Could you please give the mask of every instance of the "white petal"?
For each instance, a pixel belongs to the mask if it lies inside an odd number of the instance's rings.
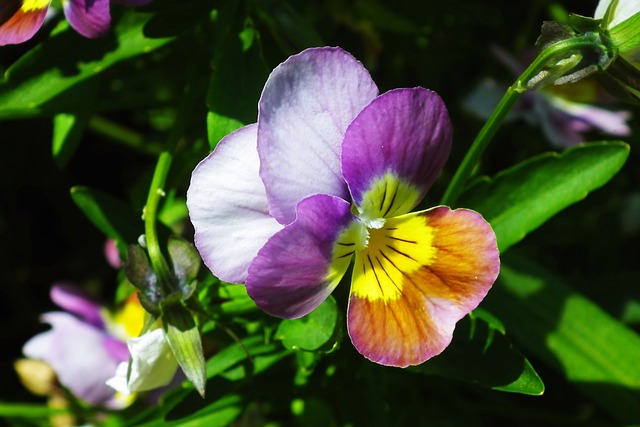
[[[131,363],[126,387],[129,393],[136,392],[146,391],[167,385],[171,382],[178,368],[178,363],[173,354],[165,337],[163,329],[156,329],[137,338],[132,339],[127,342],[129,350],[131,354]],[[116,379],[116,386],[121,384]]]
[[[187,195],[187,204],[192,222],[195,229],[195,244],[205,264],[219,279],[232,283],[241,283],[245,281],[248,267],[258,251],[270,237],[283,227],[268,213],[267,199],[264,186],[259,174],[259,159],[257,150],[256,125],[249,125],[229,135],[221,140],[214,151],[197,166],[192,175],[191,182]]]
[[[617,6],[612,20],[609,24],[608,29],[612,28],[628,19],[635,14],[640,12],[640,1],[636,0],[620,0]],[[612,0],[601,0],[598,5],[594,14],[595,19],[599,19],[603,18]]]

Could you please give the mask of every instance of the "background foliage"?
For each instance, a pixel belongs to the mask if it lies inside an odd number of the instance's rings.
[[[37,322],[40,313],[55,309],[47,296],[51,283],[64,280],[82,284],[112,302],[123,276],[107,265],[102,254],[105,235],[132,244],[144,230],[140,217],[158,153],[166,142],[179,141],[160,218],[169,231],[193,238],[183,202],[191,171],[221,137],[241,125],[255,121],[257,100],[269,71],[288,56],[310,46],[338,45],[365,63],[382,92],[397,87],[423,86],[437,91],[447,104],[454,126],[454,150],[445,171],[427,197],[427,206],[435,205],[482,123],[463,109],[463,99],[486,75],[509,82],[514,78],[489,51],[493,43],[519,56],[532,47],[544,19],[565,19],[567,11],[591,16],[596,1],[532,1],[471,0],[390,2],[381,0],[282,1],[274,0],[157,0],[138,11],[114,7],[114,26],[106,39],[86,40],[70,29],[64,20],[56,19],[26,44],[0,48],[0,69],[5,76],[0,88],[0,309],[2,320],[0,414],[31,416],[6,419],[19,426],[46,423],[27,402],[47,413],[43,403],[23,389],[11,367],[26,339],[47,328]],[[345,286],[310,316],[300,321],[280,321],[257,311],[240,286],[221,284],[201,268],[200,297],[213,317],[235,332],[254,361],[249,364],[244,350],[213,322],[204,323],[208,385],[204,401],[189,387],[169,393],[160,408],[134,408],[106,416],[105,425],[355,425],[513,425],[604,426],[640,423],[640,266],[640,213],[639,122],[634,118],[629,144],[600,143],[554,155],[539,130],[521,121],[503,125],[484,157],[479,173],[493,178],[479,181],[464,194],[457,205],[477,209],[494,225],[503,252],[501,277],[481,307],[459,324],[453,343],[444,354],[418,367],[402,370],[377,366],[359,356],[344,337]]]

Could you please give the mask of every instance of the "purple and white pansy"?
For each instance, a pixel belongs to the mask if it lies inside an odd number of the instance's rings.
[[[479,213],[442,206],[412,213],[437,178],[450,152],[452,128],[445,105],[436,93],[423,88],[395,89],[380,95],[366,68],[352,56],[340,48],[312,48],[291,57],[274,69],[264,87],[258,106],[258,121],[227,136],[194,170],[186,201],[195,230],[195,243],[207,267],[224,282],[245,283],[250,296],[266,313],[285,318],[298,318],[312,311],[334,290],[352,263],[353,268],[347,320],[349,336],[357,350],[374,362],[401,367],[419,364],[443,351],[451,341],[455,323],[480,304],[499,272],[499,257],[494,232]]]

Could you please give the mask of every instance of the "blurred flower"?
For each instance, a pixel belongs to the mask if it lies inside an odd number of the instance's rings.
[[[122,266],[122,262],[115,240],[111,239],[106,239],[104,246],[104,255],[109,265],[115,269],[120,269]]]
[[[437,94],[423,88],[393,90],[378,96],[378,89],[361,63],[340,48],[315,48],[290,57],[272,72],[259,99],[259,122],[239,130],[223,139],[211,155],[202,161],[194,171],[186,200],[195,229],[196,246],[208,267],[223,281],[245,283],[249,294],[264,311],[283,318],[298,318],[314,310],[337,286],[355,256],[348,313],[348,330],[354,346],[366,357],[378,363],[402,367],[418,364],[439,353],[450,343],[456,322],[476,307],[488,292],[498,273],[499,263],[494,232],[479,214],[469,210],[441,207],[409,213],[419,204],[438,175],[449,154],[452,129],[445,106]]]
[[[42,25],[50,6],[51,0],[7,0],[0,5],[0,45],[15,44],[24,42],[32,38]],[[110,8],[110,0],[62,0],[64,13],[71,26],[80,34],[89,38],[96,38],[104,36],[108,32],[111,23]],[[132,6],[140,6],[148,3],[153,0],[113,0],[114,2]]]
[[[596,101],[605,99],[605,94],[598,93],[597,88],[593,81],[584,79],[576,82],[560,86],[545,86],[537,90],[525,91],[506,119],[523,119],[532,126],[539,126],[547,139],[554,147],[566,148],[585,141],[584,133],[597,131],[616,136],[630,136],[631,130],[627,122],[631,117],[631,112],[624,110],[615,111],[593,105]],[[488,119],[508,87],[486,78],[468,95],[464,102],[465,109],[483,120]],[[517,76],[525,69],[522,65],[502,49],[494,48],[494,52],[500,61]]]
[[[120,363],[114,377],[107,380],[107,384],[124,395],[128,395],[132,393],[146,391],[162,387],[171,383],[178,369],[178,363],[166,339],[162,329],[155,329],[137,338],[128,339],[127,344],[131,357],[131,362]]]
[[[128,400],[121,397],[104,383],[113,375],[119,363],[128,359],[129,355],[125,340],[138,334],[142,326],[144,312],[134,295],[127,300],[120,311],[112,314],[89,298],[81,289],[65,284],[55,284],[51,290],[51,299],[67,312],[50,312],[43,315],[42,320],[52,326],[51,330],[37,335],[28,341],[22,349],[26,357],[45,362],[53,369],[59,382],[78,398],[92,405],[113,408],[118,408],[128,405]]]

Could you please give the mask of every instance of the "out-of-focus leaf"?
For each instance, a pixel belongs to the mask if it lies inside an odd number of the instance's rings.
[[[144,28],[145,36],[152,38],[166,38],[176,36],[188,31],[201,24],[206,25],[213,7],[216,6],[216,2],[212,2],[199,0],[182,0],[178,2],[171,0],[155,0],[147,9],[155,12]]]
[[[510,335],[526,350],[544,361],[574,384],[580,391],[599,404],[613,416],[626,423],[639,423],[640,379],[640,337],[601,309],[593,302],[573,289],[566,283],[530,260],[509,254],[504,256],[501,274],[496,284],[484,302],[505,324]]]
[[[225,289],[220,291],[223,298],[231,298],[225,301],[220,304],[221,311],[226,315],[235,315],[255,311],[257,307],[255,303],[248,295],[244,286],[245,285],[229,285],[222,287]]]
[[[292,412],[296,419],[298,425],[308,427],[323,427],[335,425],[333,414],[330,406],[321,400],[314,398],[308,399],[297,399],[292,402]]]
[[[277,330],[275,338],[281,340],[284,346],[289,349],[294,350],[317,351],[322,352],[331,351],[337,345],[340,320],[339,312],[334,298],[330,295],[323,303],[310,313],[298,319],[291,320],[287,319],[282,321]]]
[[[151,52],[169,43],[174,38],[147,38],[144,33],[144,27],[153,14],[127,8],[107,37],[100,39],[86,39],[70,28],[56,33],[39,45],[31,50],[7,70],[5,79],[0,86],[0,118],[29,116],[60,111],[72,112],[77,100],[95,96],[96,79],[91,79],[117,63],[133,57]],[[63,102],[56,98],[64,94],[66,98]]]
[[[77,186],[71,188],[71,197],[76,204],[93,224],[108,237],[115,240],[117,242],[122,258],[126,255],[126,245],[137,242],[137,238],[143,233],[143,223],[139,216],[131,208],[128,204],[114,197],[100,191],[81,186]]]
[[[321,37],[311,24],[304,19],[286,2],[278,0],[263,0],[259,2],[255,2],[256,10],[256,14],[269,28],[271,34],[279,45],[282,50],[288,54],[293,54],[310,47],[316,47],[325,45]]]
[[[230,394],[221,398],[199,410],[184,417],[177,416],[169,411],[166,418],[161,418],[141,424],[134,424],[138,427],[211,427],[223,427],[227,426],[241,414],[243,410],[243,402],[241,397],[236,394]]]
[[[89,121],[89,116],[85,114],[73,114],[61,113],[54,116],[53,121],[53,130],[52,153],[54,159],[57,165],[62,168],[66,165],[75,151],[80,141],[84,131]]]
[[[22,403],[14,403],[0,402],[0,417],[5,418],[13,417],[26,418],[46,418],[52,415],[69,413],[69,409],[65,408],[51,408],[45,405],[41,405]]]
[[[175,191],[170,191],[165,198],[165,200],[158,215],[158,219],[169,228],[175,227],[177,225],[182,223],[188,216],[188,211],[186,205],[186,199],[182,197],[177,197]]]
[[[397,13],[392,4],[384,4],[383,2],[367,0],[359,0],[355,2],[355,6],[360,14],[368,20],[375,28],[398,33],[411,34],[419,33],[420,28],[405,16]]]
[[[268,69],[262,57],[258,34],[249,22],[245,22],[244,15],[237,12],[233,6],[237,2],[230,2],[228,6],[220,11],[220,33],[221,47],[216,49],[212,62],[212,70],[207,99],[207,103],[209,110],[207,121],[209,143],[212,150],[219,141],[223,137],[246,124],[256,121],[258,100],[263,86],[268,74]]]
[[[264,355],[275,354],[279,354],[278,350],[282,347],[276,343],[265,343],[263,338],[259,336],[254,336],[241,340],[240,343],[235,343],[221,350],[208,360],[206,364],[206,372],[207,378],[211,378],[237,366],[240,362],[245,362],[250,365],[254,363],[256,357]],[[253,360],[246,360],[250,357]]]
[[[492,180],[479,182],[464,193],[458,205],[474,209],[481,213],[492,226],[496,234],[500,251],[505,251],[563,209],[584,198],[590,192],[602,186],[618,172],[625,162],[629,153],[629,146],[621,142],[599,142],[574,147],[561,154],[551,153],[542,155],[526,161],[500,173]]]
[[[502,324],[492,315],[484,310],[478,309],[470,316],[460,321],[456,328],[452,344],[440,355],[418,366],[408,369],[411,371],[424,374],[437,375],[477,384],[489,388],[502,391],[532,395],[541,395],[544,391],[544,384],[530,363],[518,350],[514,349],[510,341],[504,334]]]

